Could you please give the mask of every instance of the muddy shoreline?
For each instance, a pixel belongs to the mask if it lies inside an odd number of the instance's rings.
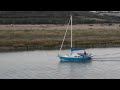
[[[0,52],[13,52],[24,51],[28,51],[41,50],[59,50],[58,46],[57,48],[55,47],[45,47],[35,46],[21,47],[5,46],[1,46],[0,48]],[[86,46],[87,45],[80,47],[82,48],[87,48],[85,49],[90,48],[109,48],[120,47],[120,45],[96,45],[92,46],[90,45]],[[69,51],[69,47],[63,47],[63,51],[64,50],[68,49]],[[78,47],[78,46],[77,45],[77,47]]]

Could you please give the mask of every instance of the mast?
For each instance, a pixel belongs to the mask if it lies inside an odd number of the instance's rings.
[[[72,47],[72,14],[71,16],[71,49]]]

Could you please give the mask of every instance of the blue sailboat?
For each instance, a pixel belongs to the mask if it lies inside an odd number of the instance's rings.
[[[81,48],[73,48],[72,41],[72,14],[70,17],[70,20],[69,20],[67,28],[64,36],[63,41],[61,45],[61,47],[59,53],[61,52],[63,46],[63,42],[64,43],[67,32],[70,22],[71,24],[71,48],[70,49],[71,53],[69,54],[61,55],[59,54],[58,56],[61,61],[80,61],[87,60],[91,60],[92,56],[92,54],[86,53],[85,49]],[[77,52],[76,53],[76,51],[77,51]],[[79,51],[79,52],[78,53],[78,51]],[[83,52],[80,52],[81,51]]]

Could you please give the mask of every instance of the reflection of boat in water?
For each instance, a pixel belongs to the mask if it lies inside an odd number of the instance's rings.
[[[72,53],[63,55],[58,55],[58,57],[59,57],[61,61],[80,61],[87,60],[91,60],[92,54],[86,53],[85,49],[81,48],[73,48],[72,45],[72,16],[71,14],[70,19],[68,25],[69,27],[70,22],[71,24],[71,50],[70,48],[71,52]],[[60,52],[62,49],[63,45],[66,35],[68,27],[67,28],[63,39],[63,41],[61,45]],[[82,53],[74,52],[76,51],[84,51]]]

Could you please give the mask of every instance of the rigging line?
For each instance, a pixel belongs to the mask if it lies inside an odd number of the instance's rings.
[[[71,23],[71,49],[73,45],[72,44],[72,39],[73,41],[72,36],[72,15],[70,15]],[[71,51],[71,56],[72,54],[72,49]]]
[[[57,55],[59,55],[62,49],[64,41],[65,41],[65,39],[68,29],[70,22],[70,18],[66,29],[66,31],[62,42],[61,47],[59,51],[59,54]]]

